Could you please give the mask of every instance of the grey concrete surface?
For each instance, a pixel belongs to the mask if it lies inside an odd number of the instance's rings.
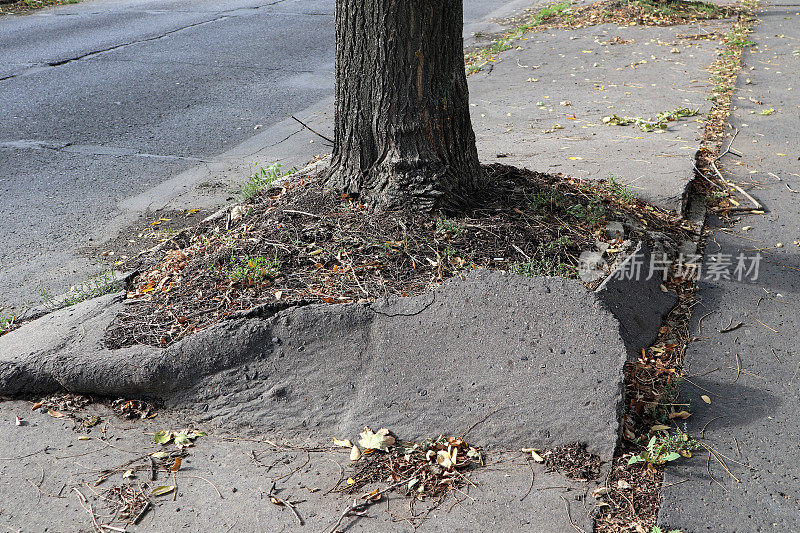
[[[297,438],[321,439],[331,432],[355,433],[364,425],[390,427],[407,438],[423,438],[432,433],[457,433],[487,412],[497,411],[470,432],[473,439],[494,447],[518,447],[525,442],[545,447],[579,441],[604,460],[610,460],[616,446],[626,352],[615,316],[579,282],[557,278],[528,278],[497,272],[478,271],[418,297],[364,304],[316,305],[252,312],[249,317],[228,320],[164,349],[138,346],[109,351],[102,344],[105,327],[123,306],[114,294],[50,314],[0,338],[0,394],[45,393],[66,389],[75,392],[159,398],[170,408],[192,414],[197,420],[223,426],[249,427]]]
[[[95,485],[103,469],[113,468],[162,448],[152,443],[154,431],[193,427],[189,421],[160,412],[154,420],[124,421],[102,406],[92,405],[85,412],[101,416],[103,422],[87,433],[74,431],[72,422],[50,417],[41,411],[31,412],[31,401],[0,402],[0,497],[3,501],[0,525],[4,530],[37,533],[49,531],[92,531],[92,522],[73,488],[85,494],[103,525],[111,520],[103,497],[108,489],[128,483],[146,482],[153,486],[178,484],[176,501],[170,495],[154,499],[154,506],[138,525],[126,527],[129,532],[227,531],[256,532],[330,532],[342,512],[352,503],[353,495],[330,491],[343,474],[353,473],[348,449],[328,447],[332,437],[357,439],[357,434],[330,434],[324,447],[307,454],[303,450],[275,446],[265,441],[282,444],[274,434],[248,435],[225,433],[203,426],[209,435],[196,439],[174,480],[162,473],[154,483],[145,472],[127,482],[119,473]],[[416,531],[563,533],[572,530],[570,519],[585,531],[591,531],[593,498],[586,494],[598,485],[573,481],[525,459],[526,453],[489,452],[486,467],[473,470],[462,493],[454,492],[429,514]],[[348,517],[343,521],[340,532],[412,532],[408,500],[396,493],[389,493],[389,497],[367,509],[365,517]],[[274,479],[277,496],[294,502],[305,524],[301,527],[288,509],[272,504],[267,496]],[[414,513],[424,513],[432,501],[414,502]],[[17,415],[25,421],[23,426],[14,425]],[[80,435],[92,436],[93,440],[77,440]],[[101,440],[100,428],[105,428],[105,440]]]
[[[652,252],[646,243],[640,242],[631,253],[616,269],[613,274],[606,278],[594,292],[613,313],[620,323],[620,331],[630,356],[633,360],[640,355],[642,349],[647,348],[655,341],[664,319],[677,302],[677,296],[672,292],[662,288],[663,280],[656,274],[648,278],[648,270],[652,260]]]
[[[682,212],[687,185],[694,175],[693,162],[703,128],[702,117],[712,106],[705,98],[709,88],[706,68],[715,60],[719,42],[683,39],[679,36],[713,31],[727,22],[714,20],[711,24],[664,27],[623,27],[604,25],[572,30],[557,30],[530,34],[518,43],[519,47],[503,53],[500,61],[469,77],[472,115],[481,161],[521,165],[541,172],[556,173],[590,179],[614,179],[625,184],[631,193],[665,209]],[[609,126],[602,123],[602,118],[613,114],[654,119],[658,113],[671,111],[681,106],[699,110],[701,115],[673,122],[664,133],[645,133],[635,126]]]
[[[766,6],[761,10],[755,32],[749,36],[759,45],[743,54],[744,68],[737,81],[731,125],[740,129],[733,146],[743,157],[726,156],[722,162],[730,178],[746,188],[766,207],[766,214],[739,217],[733,221],[712,220],[706,251],[708,259],[720,253],[736,259],[740,252],[751,258],[760,248],[762,256],[757,280],[706,280],[701,284],[695,317],[707,316],[699,326],[697,317],[692,332],[697,338],[686,354],[690,381],[681,388],[685,398],[692,403],[693,416],[688,420],[688,429],[722,455],[736,481],[712,458],[707,471],[707,452],[700,452],[690,461],[683,461],[667,470],[659,522],[689,532],[800,532],[800,468],[796,459],[798,436],[798,392],[800,308],[800,189],[800,147],[796,133],[800,108],[798,62],[800,31],[800,9],[795,6]],[[772,115],[760,116],[761,109],[775,109]],[[741,322],[742,326],[732,331],[719,332]],[[712,404],[706,404],[698,396],[709,395]]]
[[[320,130],[329,135],[334,53],[332,0],[225,0],[220,2],[177,0],[96,0],[39,11],[31,15],[0,17],[0,190],[0,314],[17,313],[28,304],[38,304],[40,287],[57,294],[103,269],[96,258],[104,242],[137,221],[141,213],[175,205],[181,208],[216,207],[235,194],[254,162],[299,165],[328,150],[318,139],[287,118],[292,114],[321,125]],[[478,24],[490,16],[508,15],[523,4],[520,0],[465,1],[465,23]]]

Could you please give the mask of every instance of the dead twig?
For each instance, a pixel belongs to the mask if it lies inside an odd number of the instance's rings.
[[[530,468],[531,472],[531,478],[529,486],[527,490],[522,497],[519,498],[519,501],[523,501],[530,493],[532,490],[534,484],[535,478],[535,473],[532,465],[530,460],[527,460],[527,463]]]
[[[587,533],[581,528],[572,520],[570,512],[569,505],[566,499],[562,496],[559,497],[563,500],[563,501],[565,505],[565,508],[570,525],[577,531],[581,533]]]
[[[298,122],[300,124],[305,128],[307,129],[321,138],[327,141],[332,144],[334,144],[334,140],[319,133],[297,118],[293,115],[291,115],[291,118]]]
[[[292,502],[283,499],[277,496],[274,491],[276,483],[273,480],[273,482],[268,495],[271,502],[288,508],[291,510],[300,526],[304,525],[303,521]]]

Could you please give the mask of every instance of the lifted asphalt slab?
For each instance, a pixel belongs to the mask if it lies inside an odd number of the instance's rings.
[[[701,438],[724,459],[730,474],[704,450],[699,450],[693,459],[668,467],[665,477],[659,523],[688,532],[800,532],[800,464],[797,459],[800,418],[798,412],[800,369],[800,192],[800,143],[797,132],[800,104],[800,9],[796,6],[765,6],[758,15],[760,21],[750,38],[758,44],[743,54],[744,68],[737,81],[731,125],[740,130],[732,146],[742,157],[726,155],[722,161],[728,178],[743,186],[765,206],[766,214],[737,217],[733,222],[711,219],[706,258],[720,266],[731,259],[735,268],[740,253],[751,259],[760,248],[762,257],[757,280],[704,280],[699,287],[700,304],[696,307],[693,334],[697,340],[691,343],[685,357],[689,378],[682,388],[682,397],[692,405],[693,416],[688,420],[688,431]],[[775,109],[774,114],[761,116],[763,109]],[[710,406],[699,398],[704,394],[710,397]],[[737,330],[720,332],[742,322]]]
[[[667,27],[634,27],[609,24],[569,30],[553,30],[531,33],[514,43],[517,47],[501,54],[501,61],[487,64],[481,71],[469,76],[471,111],[481,160],[523,166],[540,172],[557,173],[588,179],[614,179],[626,185],[632,194],[663,208],[681,213],[684,207],[686,188],[694,175],[693,163],[704,126],[702,119],[712,107],[705,97],[709,88],[707,67],[715,60],[720,44],[717,40],[694,40],[684,37],[720,30],[730,21],[710,21],[703,24]],[[635,125],[615,126],[603,124],[602,118],[613,114],[655,120],[656,115],[678,108],[698,109],[699,115],[672,122],[666,131],[645,133]]]
[[[109,350],[103,340],[107,324],[125,307],[114,294],[53,313],[0,337],[0,395],[51,393],[64,389],[74,392],[113,396],[157,398],[170,408],[219,427],[265,431],[288,438],[320,441],[332,433],[357,433],[363,426],[388,427],[406,439],[424,439],[434,433],[458,434],[489,412],[493,414],[471,431],[471,438],[491,448],[552,447],[580,441],[606,462],[612,458],[618,437],[624,363],[628,357],[618,321],[601,300],[577,281],[560,278],[529,278],[499,272],[475,271],[423,295],[365,304],[314,305],[247,312],[250,316],[227,320],[163,349],[143,345]]]

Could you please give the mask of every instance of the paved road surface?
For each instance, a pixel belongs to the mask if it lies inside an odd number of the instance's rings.
[[[0,315],[8,314],[28,300],[37,303],[40,286],[57,293],[101,267],[90,257],[99,250],[75,251],[111,238],[143,211],[160,207],[181,191],[186,197],[186,206],[212,206],[230,196],[230,187],[214,188],[202,200],[196,186],[226,170],[234,179],[242,179],[255,153],[268,158],[268,147],[300,131],[296,124],[285,122],[289,115],[317,105],[333,93],[333,0],[225,0],[221,1],[155,0],[99,0],[51,9],[27,16],[0,18],[0,242]],[[498,16],[536,0],[466,0],[465,9],[466,33],[489,15]],[[309,156],[324,150],[318,143],[307,150]],[[307,155],[290,151],[274,157]]]
[[[731,125],[740,129],[733,146],[743,157],[727,156],[722,160],[732,180],[744,185],[752,183],[751,193],[765,205],[766,215],[744,216],[740,222],[711,220],[706,255],[720,266],[731,260],[731,278],[701,282],[695,318],[706,316],[692,331],[699,340],[691,344],[686,355],[691,382],[682,387],[695,412],[688,422],[689,432],[704,439],[725,460],[729,473],[703,449],[694,458],[670,468],[665,477],[659,522],[689,532],[800,532],[800,467],[797,459],[799,418],[798,407],[800,297],[800,153],[797,132],[800,103],[800,6],[767,6],[759,14],[760,21],[751,37],[758,47],[743,55],[744,69],[737,81]],[[739,254],[752,259],[759,248],[762,255],[757,280],[748,273],[741,282],[734,273]],[[705,394],[712,400],[710,406],[698,396]],[[762,110],[774,109],[774,114],[760,115]]]

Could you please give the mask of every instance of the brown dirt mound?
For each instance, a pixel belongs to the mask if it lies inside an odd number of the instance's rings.
[[[417,295],[462,272],[482,268],[506,270],[525,275],[558,275],[576,278],[580,252],[594,248],[598,241],[610,242],[612,257],[616,242],[605,236],[605,222],[615,219],[665,233],[681,233],[677,218],[632,199],[621,186],[562,178],[501,165],[485,167],[491,186],[477,199],[475,208],[465,213],[426,213],[413,210],[374,212],[358,203],[357,199],[323,191],[320,175],[307,177],[280,189],[273,189],[232,210],[227,225],[203,224],[163,254],[156,264],[138,275],[128,295],[130,304],[109,329],[106,343],[112,348],[138,344],[165,346],[237,312],[265,303],[301,301],[345,303],[382,297]]]

